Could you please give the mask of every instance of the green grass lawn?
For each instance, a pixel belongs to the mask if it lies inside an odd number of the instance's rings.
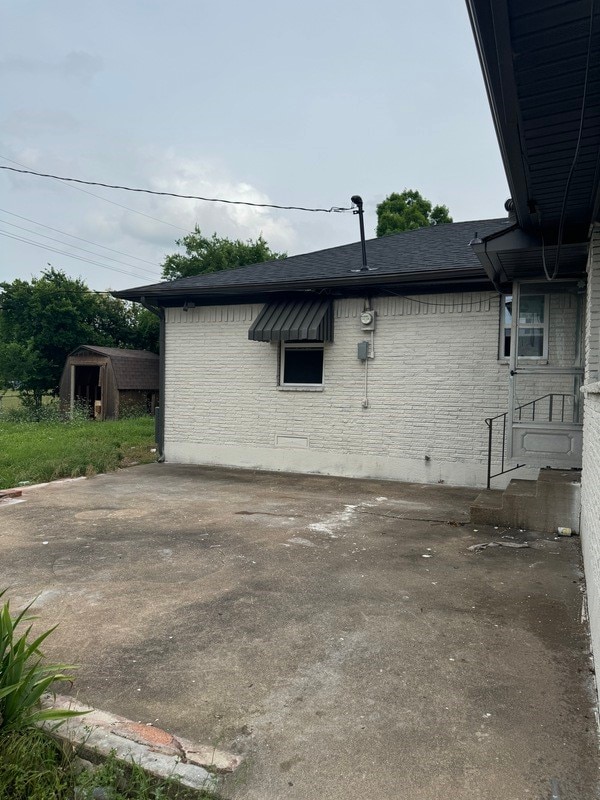
[[[38,483],[65,477],[74,477],[110,471],[134,463],[146,463],[155,460],[157,454],[150,452],[154,446],[154,419],[149,416],[106,422],[85,421],[63,422],[24,422],[5,419],[0,414],[0,489],[14,487],[23,482]]]

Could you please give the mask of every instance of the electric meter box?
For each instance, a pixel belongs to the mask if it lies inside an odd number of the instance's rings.
[[[364,361],[368,360],[369,352],[369,341],[360,341],[357,346],[357,356],[359,360]]]
[[[360,315],[360,319],[361,325],[363,330],[370,331],[375,331],[376,316],[376,312],[372,310],[368,309],[363,311]]]

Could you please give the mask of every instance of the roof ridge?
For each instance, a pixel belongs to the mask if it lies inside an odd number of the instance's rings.
[[[478,220],[455,221],[438,225],[433,225],[423,226],[419,228],[388,234],[380,237],[375,236],[366,240],[366,244],[387,240],[393,237],[401,237],[419,233],[428,232],[434,229],[449,225],[485,224],[510,222],[509,217],[498,217]],[[258,266],[267,266],[280,264],[284,262],[328,252],[345,248],[356,247],[360,246],[360,240],[343,244],[297,254],[281,259],[273,259],[235,267],[226,271],[231,272],[247,269]],[[199,276],[188,276],[170,281],[163,281],[158,284],[150,284],[155,286],[163,283],[172,285],[181,281],[192,280]],[[200,273],[206,275],[216,273]]]

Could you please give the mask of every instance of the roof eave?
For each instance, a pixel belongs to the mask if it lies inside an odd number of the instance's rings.
[[[536,222],[535,211],[530,193],[528,171],[523,156],[521,137],[520,115],[517,91],[512,61],[512,48],[507,0],[496,0],[492,3],[487,0],[466,0],[467,7],[483,75],[485,87],[511,196],[514,202],[517,220],[523,228],[532,228]]]
[[[416,272],[397,274],[381,273],[375,270],[364,275],[357,274],[356,278],[346,276],[293,281],[284,281],[273,283],[259,283],[234,286],[194,287],[184,288],[180,287],[148,289],[143,288],[113,292],[114,297],[137,302],[152,300],[160,305],[162,300],[168,301],[176,299],[191,300],[221,296],[241,297],[260,293],[264,294],[345,288],[349,290],[389,285],[411,285],[461,283],[468,281],[484,282],[486,276],[476,267],[457,269],[445,269],[428,272]]]

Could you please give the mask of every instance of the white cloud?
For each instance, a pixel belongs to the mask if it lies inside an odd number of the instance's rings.
[[[121,288],[159,281],[162,263],[167,255],[176,251],[176,240],[191,232],[197,224],[205,235],[216,235],[245,240],[262,235],[273,250],[292,255],[353,240],[357,237],[356,219],[348,215],[303,213],[215,203],[119,191],[5,173],[12,188],[13,210],[26,217],[86,239],[89,243],[79,242],[44,229],[37,232],[60,238],[65,244],[51,245],[107,265],[108,269],[71,260],[60,254],[14,245],[29,258],[18,269],[28,275],[37,271],[47,260],[75,275],[81,275],[92,288]],[[171,149],[141,148],[122,143],[109,154],[102,150],[96,156],[67,149],[49,154],[34,146],[15,148],[9,155],[15,162],[40,171],[86,179],[120,183],[131,186],[183,194],[269,203],[270,195],[246,181],[236,180],[221,162],[204,158],[181,157]],[[97,251],[97,257],[73,250],[76,245]],[[287,202],[299,201],[292,187],[283,199]],[[93,243],[119,251],[115,253],[94,247]]]
[[[152,260],[162,262],[166,254],[176,251],[175,241],[198,226],[206,236],[215,232],[220,236],[245,240],[250,238],[256,239],[261,233],[272,249],[287,252],[296,247],[298,238],[296,230],[288,217],[273,210],[169,197],[159,197],[145,194],[111,193],[110,197],[141,212],[137,214],[118,207],[97,202],[84,220],[85,235],[91,239],[117,242],[114,246],[131,252],[152,254]],[[270,203],[268,195],[248,183],[235,180],[222,168],[205,160],[179,157],[171,153],[146,152],[138,154],[144,159],[142,164],[130,165],[131,173],[135,173],[140,187],[179,194],[240,200],[261,203]],[[158,219],[170,224],[165,226]]]

